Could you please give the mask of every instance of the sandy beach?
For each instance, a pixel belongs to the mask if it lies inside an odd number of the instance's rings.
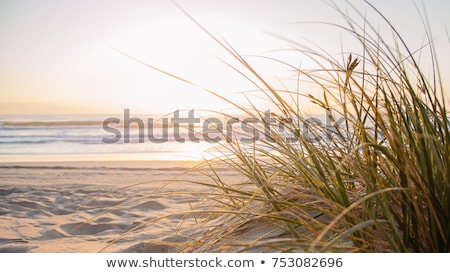
[[[200,186],[185,182],[172,182],[197,162],[185,161],[131,161],[87,162],[78,161],[74,162],[36,162],[22,163],[18,162],[0,163],[0,252],[175,252],[177,244],[196,234],[188,228],[193,218],[175,214],[189,209],[199,201],[199,196],[179,192],[201,191]],[[192,172],[183,176],[184,181],[207,181],[206,177],[198,172]],[[127,232],[144,223],[172,214],[172,216],[145,225],[137,231]]]

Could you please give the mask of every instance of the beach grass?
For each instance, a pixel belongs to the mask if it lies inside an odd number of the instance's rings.
[[[209,202],[210,211],[218,211],[198,224],[210,227],[203,236],[185,245],[181,251],[246,251],[265,250],[285,252],[295,251],[324,252],[450,252],[450,128],[445,93],[430,32],[421,13],[417,17],[422,18],[427,41],[424,47],[417,50],[410,49],[401,35],[388,19],[371,4],[367,2],[367,7],[381,18],[394,38],[389,40],[350,3],[351,16],[338,5],[330,4],[345,19],[346,25],[328,24],[350,35],[362,47],[360,52],[342,52],[338,58],[323,51],[286,39],[302,56],[310,59],[320,68],[308,70],[285,63],[286,67],[323,91],[323,95],[301,94],[296,90],[276,90],[231,46],[204,30],[243,66],[238,70],[256,85],[260,94],[273,104],[272,119],[265,118],[265,113],[255,106],[231,104],[256,121],[247,124],[260,139],[247,143],[234,139],[217,147],[221,154],[204,162],[213,183],[214,194],[207,195],[205,202]],[[306,115],[294,98],[299,96],[306,96],[326,113],[327,124]],[[232,168],[246,178],[240,183],[230,183],[222,179],[215,170],[223,167]],[[418,55],[426,55],[432,62],[431,73],[426,73],[419,60]]]
[[[446,98],[432,37],[424,14],[418,11],[418,19],[422,19],[427,43],[420,49],[411,49],[395,27],[375,6],[366,1],[367,8],[377,16],[390,31],[384,34],[350,3],[345,9],[329,1],[332,10],[341,14],[345,24],[323,23],[351,36],[354,44],[360,45],[361,51],[343,51],[337,57],[319,47],[309,46],[283,37],[302,58],[308,58],[317,66],[311,69],[301,68],[281,60],[271,59],[278,64],[282,63],[311,86],[323,91],[321,95],[304,93],[294,90],[277,90],[242,56],[230,45],[212,34],[186,12],[188,16],[242,66],[232,68],[252,82],[261,96],[272,105],[270,118],[249,99],[246,105],[231,101],[210,90],[207,91],[228,102],[247,117],[245,133],[259,137],[257,141],[244,141],[224,135],[228,141],[217,145],[212,156],[194,169],[203,170],[210,178],[210,183],[201,183],[207,190],[199,193],[201,202],[182,214],[200,216],[193,226],[203,233],[180,244],[177,251],[198,252],[231,252],[254,251],[299,252],[450,252],[450,129]],[[326,113],[324,121],[302,112],[299,97],[306,97]],[[222,168],[232,169],[240,175],[238,181],[225,180],[219,173]],[[160,72],[190,84],[191,82],[156,68]],[[419,60],[426,56],[432,67],[422,65]]]

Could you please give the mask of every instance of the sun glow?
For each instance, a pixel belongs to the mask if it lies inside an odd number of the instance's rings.
[[[142,113],[157,112],[164,113],[191,108],[219,110],[230,109],[231,105],[201,89],[207,88],[235,102],[248,102],[241,93],[258,88],[238,73],[246,70],[223,48],[184,14],[170,1],[151,0],[132,4],[97,1],[79,3],[68,1],[41,1],[39,5],[12,4],[0,3],[0,38],[2,42],[0,54],[0,114],[40,113],[120,113],[126,107]],[[309,68],[313,63],[292,49],[292,44],[269,33],[301,42],[312,41],[334,56],[340,53],[342,43],[347,46],[345,37],[339,32],[319,24],[294,24],[300,21],[339,22],[339,14],[323,13],[325,6],[319,1],[267,1],[263,3],[252,1],[213,1],[188,1],[178,0],[179,4],[214,36],[244,57],[271,84],[278,88],[296,89],[296,76],[290,68],[257,56],[273,57],[287,62],[295,67]],[[431,23],[438,45],[445,42],[441,21],[448,22],[448,17],[443,11],[448,9],[429,3],[428,12],[433,14]],[[415,31],[421,25],[410,26],[410,20],[405,19],[389,4],[388,8],[380,3],[380,8],[399,25],[401,32]],[[114,47],[138,60],[193,82],[196,86],[189,85],[143,65],[117,52]],[[418,49],[424,43],[415,36],[405,33],[405,37]],[[411,7],[402,0],[395,4],[405,9]],[[300,91],[304,93],[310,92],[302,82]],[[441,62],[443,70],[448,69],[449,64]]]

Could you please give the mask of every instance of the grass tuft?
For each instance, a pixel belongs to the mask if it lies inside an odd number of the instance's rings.
[[[228,44],[212,34],[186,12],[189,18],[243,66],[233,68],[255,85],[262,97],[272,104],[272,117],[268,121],[264,112],[249,101],[250,106],[229,101],[211,90],[206,90],[227,101],[253,121],[245,124],[261,137],[257,141],[245,142],[235,138],[217,146],[220,155],[205,161],[204,166],[211,179],[211,184],[205,184],[209,189],[202,200],[208,209],[190,211],[185,214],[208,214],[195,224],[206,230],[201,237],[184,244],[179,251],[200,251],[209,252],[238,251],[379,252],[450,252],[450,128],[444,88],[441,83],[437,58],[426,22],[420,14],[428,39],[427,45],[417,51],[410,49],[396,28],[374,5],[365,1],[369,10],[375,13],[391,31],[394,39],[385,39],[357,8],[348,3],[349,9],[345,11],[333,2],[329,3],[344,19],[344,25],[327,24],[348,34],[360,45],[361,51],[345,52],[336,57],[319,48],[312,48],[285,38],[303,58],[309,58],[319,68],[303,69],[279,60],[271,59],[296,72],[296,78],[306,78],[308,83],[323,91],[323,95],[301,94],[296,90],[278,90],[265,80],[247,60]],[[302,113],[298,96],[305,96],[325,112],[327,123]],[[416,56],[428,48],[432,62],[431,76],[425,73]],[[220,168],[230,168],[245,178],[242,183],[222,180]],[[172,74],[160,71],[188,84],[192,83]]]
[[[321,69],[312,70],[300,69],[286,63],[287,69],[293,69],[323,91],[323,95],[302,94],[324,110],[331,124],[326,125],[300,112],[300,105],[293,104],[292,99],[299,95],[297,91],[275,90],[237,51],[200,27],[242,64],[241,74],[248,72],[251,76],[247,76],[274,107],[274,118],[283,126],[274,126],[264,119],[264,112],[256,107],[233,105],[258,122],[249,124],[257,135],[266,136],[251,144],[235,140],[219,146],[223,154],[207,162],[217,194],[207,200],[222,209],[223,213],[217,214],[206,222],[212,228],[184,251],[247,251],[266,249],[280,251],[415,252],[450,252],[450,128],[443,87],[440,80],[437,58],[430,37],[427,46],[432,53],[433,74],[427,77],[416,58],[417,52],[410,49],[390,21],[372,3],[366,2],[368,7],[377,14],[391,30],[394,36],[393,44],[383,38],[376,28],[354,7],[348,4],[358,18],[352,18],[337,5],[331,4],[345,19],[346,25],[332,25],[351,35],[361,46],[362,52],[343,53],[345,62],[325,53],[288,40],[303,56],[312,59]],[[240,184],[224,182],[214,169],[224,167],[231,168],[245,177],[245,183]],[[302,131],[300,124],[307,125],[307,131]],[[356,24],[356,19],[362,19],[363,25]],[[431,36],[424,22],[427,38]]]

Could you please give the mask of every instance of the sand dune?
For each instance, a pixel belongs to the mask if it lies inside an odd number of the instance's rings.
[[[180,175],[192,163],[184,162],[69,162],[65,163],[0,163],[0,252],[97,252],[106,247],[105,252],[172,252],[177,250],[172,245],[193,234],[182,225],[189,226],[189,219],[182,219],[179,214],[145,225],[154,219],[189,209],[191,204],[199,201],[199,196],[174,193],[181,191],[198,190],[198,186],[187,183],[166,181]],[[200,181],[205,178],[198,174],[193,173],[184,177],[188,180]],[[129,232],[142,225],[139,231]]]

